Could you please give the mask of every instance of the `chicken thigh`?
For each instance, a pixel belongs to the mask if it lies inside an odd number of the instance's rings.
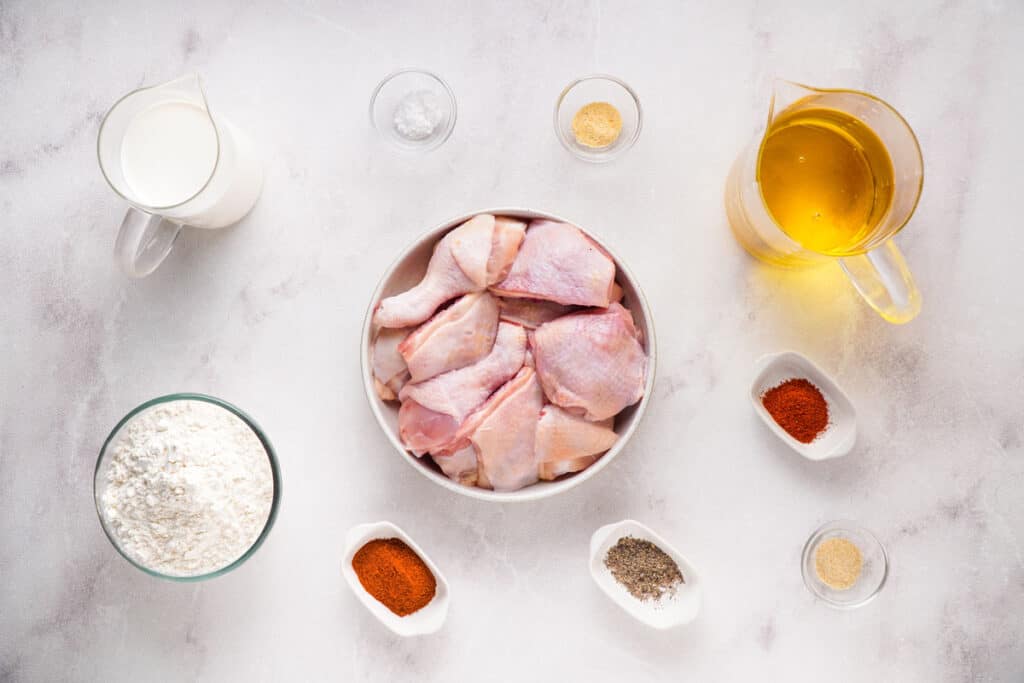
[[[403,443],[416,454],[453,452],[447,448],[455,439],[457,430],[469,414],[484,402],[492,392],[517,373],[523,364],[526,348],[526,332],[521,327],[508,323],[500,323],[495,341],[490,353],[474,364],[436,376],[424,382],[407,384],[402,389],[399,396],[403,403],[399,413],[399,430]]]
[[[602,420],[613,416],[642,397],[645,383],[647,360],[629,311],[614,302],[607,310],[589,311],[568,315],[543,325],[531,334],[531,349],[540,382],[549,401],[591,421]]]
[[[613,418],[597,422],[591,422],[549,403],[541,411],[536,432],[536,454],[540,479],[552,480],[564,474],[583,470],[595,461],[614,444],[618,437],[612,429]]]
[[[397,348],[407,365],[412,382],[421,382],[437,375],[475,363],[489,353],[494,343],[498,325],[498,306],[495,298],[486,292],[466,294],[449,307],[441,311],[406,337]]]
[[[537,420],[543,404],[543,394],[533,369],[524,366],[516,376],[497,391],[466,422],[468,437],[476,450],[479,467],[483,479],[496,491],[513,491],[536,482],[538,478],[535,444]]]
[[[611,303],[616,267],[610,256],[574,225],[547,220],[535,220],[530,225],[507,278],[492,287],[492,291],[501,296],[543,299],[567,305],[607,307]]]
[[[478,482],[478,463],[475,449],[471,445],[450,455],[432,455],[432,458],[446,476],[455,481],[466,486],[476,486]]]

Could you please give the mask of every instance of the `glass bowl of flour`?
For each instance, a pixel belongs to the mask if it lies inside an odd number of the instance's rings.
[[[115,548],[129,562],[148,574],[177,581],[196,581],[216,577],[237,568],[256,552],[271,530],[277,513],[281,490],[279,467],[272,445],[255,421],[235,406],[213,397],[200,394],[180,393],[155,398],[135,408],[117,423],[101,449],[94,474],[94,497],[102,528]]]

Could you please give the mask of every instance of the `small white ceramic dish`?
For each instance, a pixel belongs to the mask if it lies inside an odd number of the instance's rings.
[[[590,572],[595,582],[608,597],[636,619],[656,629],[667,629],[691,622],[698,615],[702,601],[702,584],[697,570],[674,548],[649,528],[634,520],[624,520],[617,523],[601,526],[592,536],[590,546]],[[677,589],[675,595],[656,601],[643,602],[633,597],[624,586],[618,583],[604,562],[607,553],[620,539],[627,536],[647,540],[657,545],[676,562],[684,578],[684,584]]]
[[[551,213],[512,207],[486,208],[460,215],[435,227],[415,240],[386,271],[371,298],[363,325],[360,354],[365,392],[374,416],[390,442],[405,462],[435,483],[451,491],[474,498],[497,502],[515,502],[535,500],[552,496],[581,484],[605,468],[626,446],[639,424],[653,392],[657,359],[655,333],[651,310],[634,275],[602,240],[579,225]],[[446,477],[428,456],[417,458],[407,451],[401,442],[398,427],[398,403],[384,401],[377,394],[374,384],[371,355],[376,328],[372,325],[372,315],[381,299],[409,289],[422,279],[434,247],[443,235],[472,217],[480,213],[517,217],[527,221],[538,218],[573,223],[611,255],[617,269],[616,280],[623,290],[622,303],[631,311],[648,358],[648,368],[643,397],[639,402],[623,410],[615,417],[615,431],[620,435],[613,447],[593,465],[578,473],[564,476],[554,481],[542,481],[514,492],[498,492],[460,484]]]
[[[856,412],[851,402],[842,390],[824,371],[803,355],[792,351],[785,351],[780,353],[763,356],[757,363],[750,396],[754,409],[768,427],[785,443],[805,458],[816,461],[844,456],[849,453],[856,441]],[[826,430],[810,443],[803,443],[794,438],[775,422],[762,403],[761,397],[768,390],[791,378],[805,378],[819,388],[828,404],[830,421]]]
[[[355,595],[372,614],[393,632],[401,636],[413,636],[429,634],[438,631],[444,623],[448,610],[450,595],[448,583],[437,567],[423,551],[405,532],[390,522],[383,521],[358,525],[349,530],[346,536],[342,573]],[[352,560],[357,551],[370,540],[398,538],[408,545],[424,562],[433,574],[437,582],[436,593],[432,601],[420,610],[404,617],[398,616],[369,594],[363,587],[352,566]]]

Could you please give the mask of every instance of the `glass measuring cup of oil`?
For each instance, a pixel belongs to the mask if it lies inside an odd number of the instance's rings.
[[[923,163],[919,145],[907,122],[888,104],[872,95],[852,90],[820,89],[780,80],[775,85],[766,127],[736,160],[727,182],[725,204],[733,235],[750,254],[769,263],[791,268],[837,260],[860,294],[883,318],[894,323],[906,323],[919,313],[922,299],[903,257],[891,238],[908,222],[918,203],[923,183]]]

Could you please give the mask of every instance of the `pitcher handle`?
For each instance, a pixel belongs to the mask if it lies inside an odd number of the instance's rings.
[[[169,254],[183,226],[169,221],[158,215],[151,214],[129,207],[115,242],[115,256],[125,274],[134,278],[141,278],[153,273]]]
[[[862,297],[886,320],[892,323],[899,324],[908,322],[919,314],[921,307],[921,295],[903,256],[893,240],[889,240],[881,246],[864,254],[840,259],[841,266]]]

